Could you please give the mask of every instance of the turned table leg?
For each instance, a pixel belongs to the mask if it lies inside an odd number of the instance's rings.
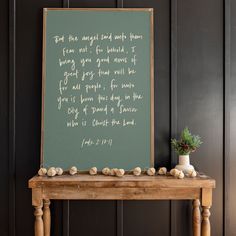
[[[193,226],[193,236],[201,236],[201,217],[200,210],[199,206],[200,208],[200,203],[199,199],[197,199],[193,201],[193,220],[192,218]]]
[[[34,206],[35,208],[34,214],[35,216],[35,236],[44,236],[44,230],[42,217],[43,213],[42,208],[42,204],[38,206]]]
[[[211,235],[210,220],[209,221],[210,213],[210,207],[204,206],[203,205],[202,214],[202,236],[209,236]]]
[[[32,205],[33,205],[35,209],[34,213],[35,219],[35,226],[34,224],[35,232],[35,236],[44,236],[44,225],[42,217],[43,216],[43,212],[42,208],[43,206],[42,189],[40,188],[33,188],[32,191]]]
[[[202,217],[201,232],[201,236],[210,236],[211,234],[211,229],[210,222],[209,218],[211,214],[210,215],[210,210],[209,210],[212,204],[212,189],[208,188],[210,189],[206,188],[208,189],[202,189]]]
[[[44,200],[44,206],[43,215],[44,231],[44,236],[50,236],[50,229],[51,221],[50,206],[50,200],[48,199],[46,200]]]

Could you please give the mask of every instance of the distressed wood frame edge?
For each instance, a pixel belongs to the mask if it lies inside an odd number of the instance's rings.
[[[150,136],[151,134],[150,144],[151,154],[150,152],[151,158],[150,163],[154,168],[155,155],[154,148],[155,150],[154,139],[154,12],[153,8],[148,10],[151,12],[150,17],[150,93],[151,97],[150,98],[150,114],[151,118],[150,123]]]
[[[81,11],[109,11],[107,12],[112,11],[136,11],[153,12],[153,8],[43,8],[45,12],[50,10],[51,11],[72,11],[76,10]]]
[[[154,142],[154,9],[152,8],[43,8],[43,31],[42,54],[42,89],[41,96],[42,94],[41,102],[42,100],[41,111],[41,135],[40,158],[40,167],[44,165],[44,119],[45,97],[46,75],[46,31],[47,11],[68,11],[72,10],[81,11],[114,11],[123,12],[121,11],[128,12],[132,11],[143,12],[150,12],[150,136],[151,134],[150,141],[150,167],[154,167],[155,156],[154,151],[155,147]]]
[[[42,81],[41,102],[42,100],[41,109],[41,137],[40,156],[40,167],[43,166],[44,162],[44,117],[45,99],[45,90],[46,72],[46,24],[47,14],[47,10],[45,7],[43,10],[43,31],[42,50]]]

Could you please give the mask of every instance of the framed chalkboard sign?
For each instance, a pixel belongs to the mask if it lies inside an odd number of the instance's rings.
[[[59,166],[65,169],[75,165],[81,170],[86,170],[94,166],[100,169],[106,166],[119,168],[130,169],[136,166],[144,168],[153,166],[154,158],[154,105],[153,30],[153,9],[60,9],[44,9],[43,36],[43,66],[42,99],[42,126],[41,149],[41,165],[46,167],[53,166]]]

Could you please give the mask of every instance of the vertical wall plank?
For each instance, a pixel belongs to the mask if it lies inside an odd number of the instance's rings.
[[[171,72],[170,81],[171,91],[170,95],[171,99],[170,109],[171,119],[171,137],[175,137],[177,134],[178,129],[177,124],[177,118],[178,120],[177,113],[177,76],[178,72],[177,67],[177,54],[178,50],[177,43],[177,25],[178,19],[177,4],[177,0],[171,0],[171,46],[170,44],[171,50]],[[174,167],[177,163],[177,157],[174,151],[172,151],[171,154],[171,166]]]
[[[15,2],[16,13],[15,18],[16,22],[15,33],[15,104],[15,146],[15,188],[16,192],[15,205],[15,229],[16,235],[33,236],[33,223],[34,225],[33,209],[31,205],[31,192],[28,188],[27,183],[30,178],[37,173],[40,163],[40,138],[41,116],[41,92],[42,70],[42,19],[43,7],[61,7],[61,0],[55,0],[51,1],[47,0],[34,1],[28,0],[21,0]],[[10,228],[14,228],[12,224]]]
[[[68,200],[64,200],[63,203],[63,228],[62,226],[63,230],[63,236],[68,236],[70,235],[69,231],[70,233],[70,201]]]
[[[224,122],[223,118],[224,110],[224,78],[223,63],[224,53],[223,55],[224,36],[223,27],[224,13],[223,8],[224,4],[223,0],[211,0],[207,1],[201,0],[198,1],[192,0],[185,1],[181,0],[178,3],[178,53],[177,57],[178,65],[178,129],[181,130],[187,125],[193,133],[199,134],[202,138],[204,143],[195,153],[191,154],[191,162],[197,169],[206,173],[216,179],[217,187],[214,191],[213,200],[213,206],[211,212],[212,232],[213,236],[223,236],[223,182],[223,147],[224,143],[223,136]],[[187,216],[191,210],[191,206],[187,204],[180,208],[177,213],[179,219],[186,219],[187,226],[190,220]],[[190,235],[191,229],[187,229],[181,225],[181,221],[178,220],[177,235]]]
[[[124,2],[124,0],[116,0],[117,4],[116,2],[116,7],[119,8],[123,8]]]
[[[177,44],[177,24],[178,20],[177,13],[178,15],[177,8],[177,0],[171,0],[171,17],[171,29],[170,33],[171,37],[171,42],[170,46],[171,50],[171,63],[170,90],[170,115],[171,119],[170,126],[170,132],[171,136],[170,138],[176,137],[178,128],[177,125],[177,49],[178,51]],[[173,201],[171,201],[170,206],[171,206],[170,211],[170,235],[172,236],[176,235],[176,222],[177,214],[176,210],[177,206],[177,202]],[[171,168],[172,168],[177,164],[177,160],[175,152],[172,149],[171,154]]]
[[[70,6],[70,0],[61,0],[63,1],[62,6],[63,4],[63,8],[69,8]]]
[[[225,210],[226,208],[225,217],[225,236],[231,236],[236,234],[236,226],[235,222],[236,208],[235,200],[236,192],[235,184],[236,174],[236,43],[235,45],[236,39],[236,2],[234,1],[226,0],[225,4],[225,24],[227,24],[225,27],[225,55],[227,60],[229,60],[225,62],[230,64],[225,66],[225,72],[227,71],[225,83],[225,93],[227,92],[225,103],[228,98],[228,108],[230,112],[229,117],[229,138],[229,156],[224,160],[226,161],[225,172],[226,176],[225,181],[226,186],[225,187]],[[230,74],[228,74],[228,70],[230,70]]]
[[[15,123],[16,116],[15,115],[15,102],[16,80],[15,82],[16,76],[15,77],[16,69],[16,58],[15,60],[16,52],[16,13],[16,0],[10,0],[9,3],[9,207],[9,236],[15,236],[16,232],[15,226],[16,224],[15,220],[16,216],[15,212],[16,208],[16,188],[15,190],[16,185],[15,178],[16,170],[15,166],[16,152],[15,142],[16,138]]]
[[[124,235],[123,224],[124,226],[123,221],[123,201],[116,201],[117,203],[117,209],[116,218],[117,216],[116,223],[116,236],[122,236]]]
[[[91,0],[70,0],[70,7],[88,8],[116,8],[117,6],[117,0],[101,0],[97,1]]]
[[[229,188],[230,184],[230,176],[229,174],[231,170],[230,166],[230,125],[231,127],[230,118],[230,106],[231,100],[230,102],[231,74],[231,18],[231,0],[224,0],[224,189],[223,187],[224,193],[224,223],[223,221],[224,235],[227,236],[232,235],[232,232],[230,235],[231,227],[230,223],[231,221],[229,216],[230,206]]]
[[[1,158],[0,184],[2,190],[0,196],[1,208],[0,219],[0,223],[1,235],[5,236],[9,235],[8,225],[9,219],[8,214],[9,216],[9,208],[8,210],[9,202],[9,182],[8,178],[9,168],[9,161],[8,157],[9,151],[9,141],[8,137],[9,129],[9,120],[8,122],[9,114],[8,102],[9,100],[9,77],[8,79],[9,73],[9,56],[8,58],[9,50],[9,42],[8,44],[9,36],[9,31],[8,27],[9,19],[9,0],[1,1],[0,14],[0,46],[1,58],[0,69],[1,73],[0,100],[0,129],[1,131],[0,136]]]
[[[91,200],[92,201],[86,200],[82,200],[78,201],[70,201],[70,235],[72,236],[76,235],[83,236],[92,236],[96,235],[101,236],[99,235],[106,236],[116,236],[117,231],[116,224],[117,223],[116,218],[116,201],[105,201],[101,200],[97,201]]]

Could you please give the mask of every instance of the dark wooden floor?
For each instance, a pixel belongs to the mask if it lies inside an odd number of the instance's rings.
[[[99,0],[95,1],[89,0],[2,0],[0,10],[0,83],[0,145],[1,149],[0,156],[1,160],[0,183],[1,188],[0,201],[2,205],[0,213],[0,231],[2,236],[33,236],[33,210],[31,206],[31,196],[27,186],[28,179],[36,173],[39,165],[40,143],[41,85],[42,7],[153,7],[155,11],[155,149],[156,166],[170,166],[176,164],[176,156],[171,152],[169,142],[170,137],[178,134],[183,127],[187,125],[194,133],[198,133],[203,138],[204,143],[199,151],[192,155],[191,161],[200,170],[205,172],[217,180],[217,188],[214,193],[214,202],[211,219],[213,236],[235,236],[236,227],[234,223],[236,208],[233,199],[236,193],[234,181],[236,174],[236,99],[236,2],[229,0],[168,0]],[[190,221],[191,205],[187,202],[151,201],[127,201],[123,202],[101,201],[59,202],[53,202],[53,235],[88,236],[92,235],[145,236],[157,235],[164,236],[189,236],[191,232],[189,225]]]

